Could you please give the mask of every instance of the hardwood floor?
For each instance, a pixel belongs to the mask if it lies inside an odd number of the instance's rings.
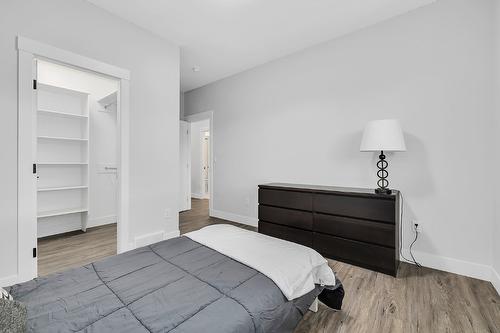
[[[250,226],[232,222],[216,218],[210,217],[208,213],[209,208],[209,204],[208,200],[192,199],[192,209],[188,211],[181,212],[179,217],[180,223],[179,222],[180,233],[183,234],[192,231],[197,230],[205,226],[222,223],[231,224],[248,230],[252,230],[256,231],[256,228]]]
[[[294,333],[339,332],[405,332],[454,332],[483,332],[500,333],[500,297],[496,292],[491,283],[449,273],[402,263],[398,278],[392,277],[329,259],[329,264],[343,282],[346,294],[342,311],[334,311],[321,304],[317,313],[308,312]],[[89,229],[86,234],[75,232],[69,237],[53,237],[39,241],[39,273],[46,273],[81,265],[114,254],[116,250],[116,226],[110,225],[102,227]],[[255,228],[214,218],[208,217],[208,201],[193,199],[192,210],[180,213],[180,232],[185,233],[211,224],[222,223],[229,223],[251,230]]]
[[[86,233],[78,231],[42,238],[38,240],[38,275],[42,276],[67,269],[82,266],[117,253],[116,244],[116,224],[110,224],[98,227],[88,228]]]

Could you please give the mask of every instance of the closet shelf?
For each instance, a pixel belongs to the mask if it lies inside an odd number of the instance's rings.
[[[71,214],[88,212],[88,208],[66,208],[68,209],[63,209],[47,211],[39,212],[38,211],[37,218],[53,217],[54,216],[66,215]]]
[[[82,165],[88,165],[88,162],[37,162],[37,165],[57,166],[66,166],[77,165],[75,166]]]
[[[83,142],[87,142],[88,140],[89,139],[79,138],[75,138],[61,137],[43,136],[38,136],[38,139],[41,140],[46,140],[65,141],[70,141]]]
[[[89,118],[88,115],[73,114],[69,113],[62,112],[45,109],[39,109],[38,112],[40,114],[52,116],[56,116],[60,117],[69,118],[85,119],[87,120]]]
[[[62,87],[49,84],[40,82],[37,82],[37,89],[39,89],[55,93],[63,94],[80,96],[85,97],[89,96],[89,93],[87,92]]]
[[[58,191],[67,190],[88,189],[88,186],[86,185],[82,185],[80,186],[73,186],[59,187],[43,188],[39,188],[38,191],[39,192]]]

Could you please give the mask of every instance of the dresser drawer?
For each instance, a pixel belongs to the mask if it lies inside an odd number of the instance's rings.
[[[274,223],[287,226],[309,230],[312,230],[313,224],[313,214],[309,212],[294,210],[284,208],[270,207],[272,206],[259,205],[259,211],[258,215],[260,220]]]
[[[258,200],[260,204],[301,210],[305,210],[312,211],[312,194],[305,192],[299,192],[283,190],[264,189],[260,188],[259,191],[259,196]]]
[[[313,234],[312,231],[307,231],[275,224],[262,221],[259,221],[258,232],[264,234],[293,242],[310,247],[312,247],[312,238]]]
[[[389,223],[395,223],[395,200],[391,199],[386,199],[359,197],[331,194],[316,194],[314,198],[314,208],[316,212],[343,216],[381,221]]]
[[[395,249],[388,248],[356,241],[349,240],[328,235],[315,233],[313,237],[313,248],[326,257],[376,270],[392,275],[396,275],[396,256]]]
[[[320,214],[314,214],[314,223],[313,230],[317,232],[329,234],[335,236],[381,245],[394,248],[395,246],[395,224],[381,223],[376,222],[330,215]]]

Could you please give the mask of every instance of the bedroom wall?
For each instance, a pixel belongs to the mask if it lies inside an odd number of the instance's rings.
[[[172,44],[116,17],[82,0],[2,0],[0,4],[0,144],[2,155],[0,166],[0,182],[2,188],[0,198],[0,285],[15,281],[17,266],[17,72],[16,36],[20,35],[130,70],[131,74],[130,87],[130,241],[132,246],[136,237],[160,232],[170,236],[178,232],[177,202],[178,198],[179,106],[179,48]]]
[[[415,247],[416,258],[424,265],[489,280],[491,276],[492,254],[492,229],[494,214],[492,153],[494,61],[492,0],[442,0],[412,12],[189,92],[185,94],[185,114],[189,115],[208,110],[214,110],[214,151],[216,162],[214,169],[214,215],[235,220],[257,222],[257,184],[274,181],[361,187],[376,187],[376,154],[358,152],[362,131],[366,122],[374,119],[399,118],[404,126],[408,152],[389,154],[390,185],[402,191],[405,201],[404,245],[406,249],[412,237],[410,223],[414,219],[423,227],[421,237]]]

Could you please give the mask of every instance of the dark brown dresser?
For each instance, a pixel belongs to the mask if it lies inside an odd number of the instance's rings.
[[[399,233],[400,213],[399,192],[395,191],[390,195],[375,194],[374,190],[364,189],[277,183],[259,185],[259,218],[258,231],[264,234],[298,243],[315,249],[325,257],[345,262],[391,275],[396,276],[399,264]]]

